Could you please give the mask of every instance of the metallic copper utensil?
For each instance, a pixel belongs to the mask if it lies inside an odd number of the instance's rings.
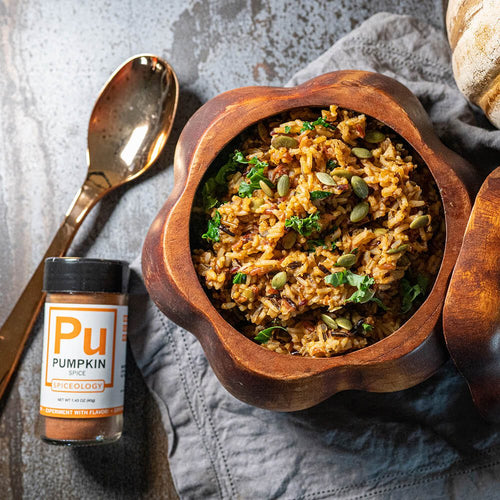
[[[164,61],[155,56],[143,54],[131,58],[115,71],[102,90],[92,112],[89,124],[87,156],[88,172],[85,180],[66,214],[65,219],[33,275],[0,331],[0,399],[3,394],[15,370],[27,339],[44,300],[42,289],[44,260],[48,257],[64,255],[81,223],[92,208],[101,198],[115,188],[138,177],[152,165],[160,154],[169,136],[176,112],[178,97],[178,82],[173,69]]]

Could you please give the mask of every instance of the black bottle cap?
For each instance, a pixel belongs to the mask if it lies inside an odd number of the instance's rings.
[[[120,293],[127,293],[129,270],[128,263],[124,261],[69,257],[49,257],[45,261],[43,287],[43,291],[50,293],[87,292]]]

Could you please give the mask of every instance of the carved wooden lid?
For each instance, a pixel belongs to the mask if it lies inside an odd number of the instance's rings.
[[[500,422],[500,166],[489,175],[478,193],[466,230],[462,246],[450,283],[443,312],[444,335],[449,352],[457,367],[467,381],[474,401],[482,415],[490,421]]]

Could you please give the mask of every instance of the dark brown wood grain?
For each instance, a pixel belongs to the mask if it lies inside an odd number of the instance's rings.
[[[450,283],[443,314],[444,333],[448,349],[457,367],[466,379],[476,405],[484,417],[491,421],[500,422],[500,166],[486,179],[477,196],[467,227],[462,247]]]
[[[349,389],[385,392],[407,388],[421,382],[435,372],[447,358],[439,325],[448,280],[456,260],[471,207],[470,198],[464,183],[473,191],[474,179],[468,176],[470,165],[443,145],[434,133],[427,115],[416,97],[405,87],[393,79],[378,74],[359,71],[340,71],[323,75],[294,88],[262,87],[247,87],[226,92],[209,101],[191,118],[180,137],[175,156],[175,187],[151,227],[143,248],[143,270],[147,286],[152,298],[164,313],[199,339],[214,371],[227,390],[240,399],[254,405],[281,411],[299,410],[316,404],[339,391]],[[329,359],[316,359],[285,356],[264,349],[239,333],[220,316],[201,287],[190,257],[189,219],[194,196],[202,176],[224,146],[250,125],[264,118],[289,109],[304,106],[326,106],[333,104],[372,116],[388,125],[408,141],[428,166],[437,182],[443,201],[447,231],[445,252],[442,265],[431,293],[419,310],[404,326],[382,341],[361,350]]]

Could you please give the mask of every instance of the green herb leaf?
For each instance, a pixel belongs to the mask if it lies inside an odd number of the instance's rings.
[[[425,296],[426,291],[428,284],[428,278],[420,273],[417,277],[417,283],[412,286],[410,282],[407,278],[403,278],[400,282],[400,292],[402,297],[401,302],[401,312],[406,313],[412,308],[413,304],[419,296]]]
[[[329,159],[326,164],[327,168],[332,170],[333,169],[339,167],[338,163],[336,163],[333,159]]]
[[[219,198],[223,196],[227,193],[227,180],[228,176],[236,172],[239,167],[239,163],[247,163],[242,153],[236,150],[229,158],[227,162],[220,168],[216,175],[207,179],[202,189],[203,206],[206,212],[208,212],[213,208],[220,204]],[[245,161],[241,161],[242,158]]]
[[[232,279],[233,284],[244,284],[246,283],[247,275],[244,273],[239,272],[234,275],[233,280]]]
[[[202,189],[202,193],[203,205],[205,211],[209,211],[218,205],[219,201],[217,197],[218,185],[216,181],[215,182],[215,177],[210,177],[205,183]]]
[[[325,241],[322,239],[310,239],[312,240],[308,240],[307,243],[308,250],[312,252],[313,251],[319,246],[324,246],[322,247],[326,248]]]
[[[218,210],[216,210],[214,217],[208,221],[208,225],[207,232],[202,235],[202,238],[206,239],[212,242],[218,242],[220,239],[219,229],[221,222],[221,218],[220,214]]]
[[[285,331],[287,331],[287,329],[283,327],[279,326],[271,326],[271,327],[261,330],[254,338],[254,340],[262,344],[267,342],[270,340],[272,333],[275,329],[281,329]]]
[[[285,126],[284,129],[284,131],[287,135],[290,131],[291,127],[289,126]]]
[[[227,183],[227,179],[230,174],[232,174],[237,170],[238,166],[234,159],[230,159],[227,163],[222,166],[217,173],[214,178],[215,182],[219,185],[224,185]]]
[[[340,271],[336,273],[331,274],[325,278],[326,283],[330,285],[337,286],[343,285],[347,283],[352,286],[354,286],[360,290],[366,290],[375,283],[375,280],[369,276],[354,273],[347,269],[344,271]]]
[[[426,275],[419,273],[417,276],[417,282],[422,290],[422,291],[424,294],[428,292],[427,291],[429,283],[429,279]]]
[[[319,118],[312,122],[306,121],[303,122],[303,125],[300,131],[301,132],[303,132],[307,130],[314,130],[314,129],[316,125],[320,125],[326,128],[332,128],[332,129],[336,128],[334,125],[326,121],[323,117],[319,117]]]
[[[263,181],[271,187],[275,187],[274,186],[271,181],[264,175],[264,171],[268,164],[269,163],[261,161],[254,157],[248,161],[246,160],[240,162],[244,163],[245,162],[249,164],[253,165],[249,172],[247,173],[246,178],[250,181],[249,183],[243,180],[240,184],[238,192],[238,196],[242,197],[251,197],[256,189],[260,189],[259,181]]]
[[[328,197],[332,195],[333,193],[326,191],[314,191],[310,192],[310,198],[313,202],[313,200],[323,199]]]
[[[318,231],[322,230],[320,224],[317,222],[320,216],[321,215],[317,212],[302,219],[297,216],[293,216],[285,221],[285,227],[294,229],[300,234],[304,236],[309,236],[314,230]]]
[[[238,196],[242,198],[247,197],[252,197],[254,190],[260,188],[244,181],[242,181],[239,187],[238,192]]]
[[[364,323],[362,324],[363,330],[368,332],[373,330],[373,326],[372,325],[367,323]]]
[[[345,274],[350,271],[345,270],[343,271],[337,272],[332,274],[325,277],[325,281],[326,283],[331,285],[337,287],[343,284],[347,283],[345,276]]]
[[[380,299],[376,297],[372,297],[371,300],[372,301],[374,302],[385,311],[387,311],[389,308],[383,304],[383,303]]]
[[[244,181],[242,181],[239,187],[238,192],[238,196],[242,198],[247,197],[252,197],[254,190],[258,189],[260,187],[251,184]]]
[[[241,151],[236,150],[234,153],[233,158],[234,161],[242,164],[246,164],[250,162],[247,160],[246,159]]]
[[[375,283],[374,279],[366,275],[359,275],[354,273],[350,271],[346,271],[346,282],[352,286],[356,287],[360,290],[366,290]]]
[[[347,302],[360,303],[365,303],[370,301],[373,300],[375,292],[372,290],[368,288],[369,289],[359,289],[355,292],[346,300]]]
[[[369,287],[376,283],[374,279],[366,275],[359,275],[347,270],[334,273],[325,277],[325,282],[333,286],[339,286],[343,284],[348,284],[357,288],[358,290],[353,293],[346,301],[348,302],[361,303],[372,301],[376,303],[385,310],[388,310],[383,303],[379,299],[375,297],[375,292]]]
[[[301,130],[300,128],[300,132],[303,132],[307,130],[314,130],[314,124],[313,126],[312,122],[304,121]]]
[[[323,117],[319,117],[318,119],[313,122],[312,121],[312,125],[317,126],[315,125],[320,125],[326,128],[330,128],[334,129],[336,128],[335,125],[332,124],[326,121]]]

